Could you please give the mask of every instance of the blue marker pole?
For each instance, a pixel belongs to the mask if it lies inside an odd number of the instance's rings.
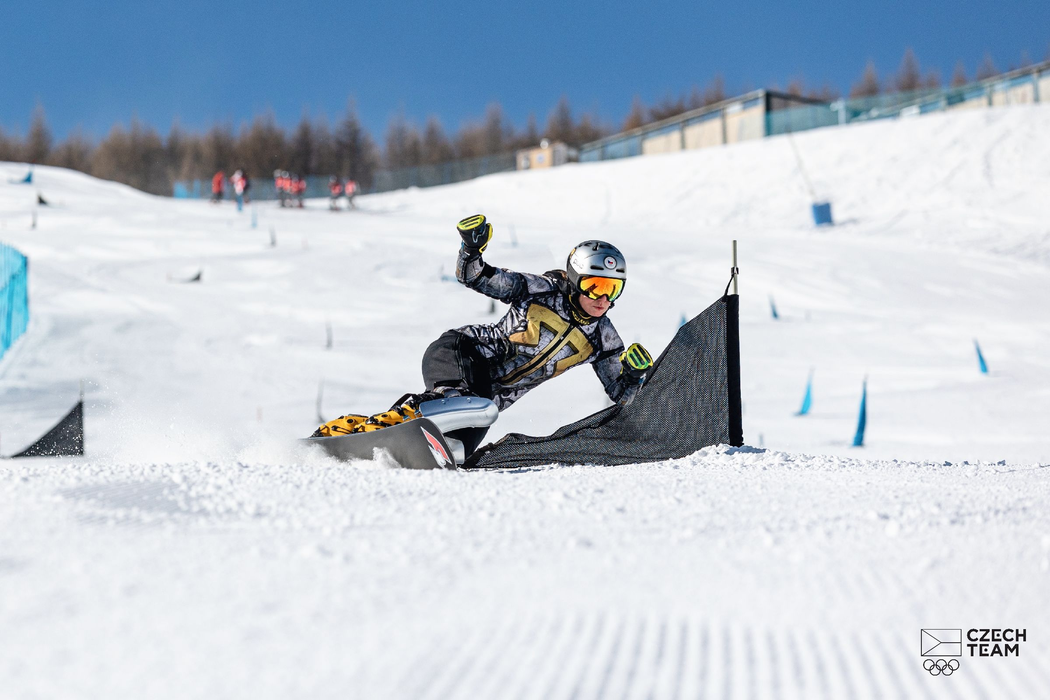
[[[862,395],[857,428],[852,445],[854,447],[859,447],[863,446],[864,438],[864,434],[866,426],[866,377],[863,384]]]
[[[801,416],[807,415],[810,410],[812,403],[812,385],[813,371],[811,368],[808,378],[804,397],[801,408],[796,415]]]
[[[984,374],[988,374],[988,368],[977,340],[975,338],[974,343],[978,359],[980,372]]]

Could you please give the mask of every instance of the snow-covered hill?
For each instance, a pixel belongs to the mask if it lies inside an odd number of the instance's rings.
[[[0,681],[18,697],[1035,697],[1050,681],[1044,592],[1050,575],[1050,442],[1046,427],[1050,409],[1050,108],[1034,107],[939,115],[799,134],[793,139],[817,196],[831,200],[838,226],[815,231],[809,218],[810,193],[787,138],[695,152],[496,176],[448,187],[361,197],[359,212],[330,213],[322,201],[296,212],[264,204],[238,215],[232,206],[157,198],[71,172],[37,167],[33,186],[14,184],[26,166],[0,163],[0,238],[30,256],[32,326],[0,364],[0,451],[8,455],[35,439],[86,390],[88,457],[0,463]],[[592,236],[614,241],[628,257],[630,283],[611,315],[625,340],[662,350],[684,316],[696,314],[720,294],[728,278],[730,241],[740,241],[744,449],[713,448],[676,462],[608,469],[567,466],[498,474],[404,472],[369,463],[346,465],[295,450],[293,442],[314,428],[319,383],[324,415],[377,410],[420,385],[419,358],[427,344],[448,327],[493,320],[488,300],[452,283],[458,218],[480,210],[497,225],[487,258],[496,265],[537,272],[561,266],[571,245]],[[932,678],[918,653],[920,627],[1028,627],[1020,659],[964,659],[957,676]],[[597,380],[583,368],[535,391],[502,416],[491,438],[512,430],[542,434],[606,405]],[[864,377],[869,389],[867,447],[850,449]],[[814,372],[814,411],[796,418],[809,370]],[[992,373],[979,374],[973,340],[979,339]],[[38,189],[50,203],[29,226]]]

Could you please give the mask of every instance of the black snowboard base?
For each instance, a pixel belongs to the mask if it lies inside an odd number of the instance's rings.
[[[453,454],[441,432],[432,421],[425,418],[418,418],[410,421],[371,432],[329,437],[306,437],[302,442],[319,446],[332,456],[345,460],[373,460],[375,448],[385,449],[401,467],[412,469],[457,468]]]

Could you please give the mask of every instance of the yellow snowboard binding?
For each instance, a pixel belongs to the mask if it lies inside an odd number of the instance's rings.
[[[391,409],[371,416],[349,414],[330,421],[319,427],[311,437],[335,437],[359,433],[370,432],[393,426],[419,418],[422,414],[419,409],[420,403],[442,397],[442,394],[427,391],[421,394],[407,394],[401,397]]]
[[[355,427],[353,433],[370,432],[416,419],[421,415],[413,401],[407,401],[399,405],[395,406],[389,410],[372,416]]]
[[[315,431],[311,437],[330,437],[351,434],[361,424],[368,420],[368,416],[356,415],[345,415],[333,420],[329,421],[322,425]]]

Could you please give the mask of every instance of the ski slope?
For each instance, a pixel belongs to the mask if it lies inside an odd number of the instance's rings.
[[[0,163],[0,238],[30,257],[31,329],[0,362],[0,453],[11,454],[33,441],[73,404],[84,382],[87,456],[0,462],[0,688],[10,697],[739,698],[1040,697],[1050,681],[1046,588],[1050,580],[1050,358],[1050,108],[1020,107],[888,121],[793,136],[816,197],[832,201],[837,227],[813,229],[806,178],[786,137],[694,152],[494,176],[446,187],[360,197],[358,211],[333,213],[319,200],[299,212],[264,203],[239,215],[232,205],[158,198],[69,171],[37,167],[33,186],[15,184],[27,166]],[[728,280],[730,242],[739,240],[745,449],[712,447],[679,461],[611,468],[565,465],[498,473],[409,472],[374,462],[340,464],[294,446],[316,426],[319,385],[323,416],[380,410],[421,384],[419,358],[428,343],[449,327],[495,320],[488,300],[453,283],[457,219],[481,210],[497,228],[486,258],[495,265],[538,272],[561,266],[571,245],[594,236],[614,242],[628,258],[629,284],[611,315],[624,340],[662,351],[680,323],[718,297]],[[489,437],[511,432],[543,434],[607,405],[597,379],[584,367],[539,388],[502,416]],[[1029,630],[1018,658],[969,658],[951,678],[927,675],[918,649],[920,628],[1017,627]],[[864,377],[868,381],[868,427],[864,448],[851,448]],[[809,416],[795,417],[811,369],[815,402]],[[979,340],[991,373],[979,373],[973,340]],[[37,190],[49,200],[30,229]]]

